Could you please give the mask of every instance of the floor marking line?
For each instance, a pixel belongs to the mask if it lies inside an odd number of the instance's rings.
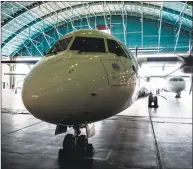
[[[85,157],[85,159],[90,159],[102,161],[107,161],[109,157],[112,153],[112,151],[114,150],[110,149],[107,154],[106,158],[92,157]],[[107,149],[96,149],[99,150],[109,150]]]
[[[38,124],[42,123],[42,121],[35,123],[31,125],[25,127],[11,132],[9,133],[7,133],[1,136],[2,137],[7,136],[8,135],[19,131],[30,127]]]
[[[105,157],[105,161],[107,161],[109,157],[112,153],[113,150],[111,149],[108,153],[106,159]]]
[[[161,158],[159,150],[157,141],[154,128],[152,118],[150,111],[148,111],[149,113],[150,123],[152,128],[154,140],[155,140],[155,146],[157,154],[158,165],[159,169],[160,169],[164,168],[162,166]]]
[[[11,151],[7,150],[9,151],[5,150],[2,150],[2,152],[15,154],[22,155],[26,155],[33,156],[35,155],[33,153],[25,152],[21,153],[23,152],[15,152]],[[49,158],[55,159],[54,158],[56,157],[51,156],[41,155],[36,155],[34,156],[41,157],[46,158],[44,157]]]

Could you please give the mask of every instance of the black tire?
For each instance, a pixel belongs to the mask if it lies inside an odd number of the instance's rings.
[[[72,134],[67,134],[64,139],[63,142],[63,149],[66,150],[72,150],[74,145],[74,138]]]
[[[62,159],[63,161],[64,155],[64,150],[63,149],[59,149],[58,153],[58,157],[59,163]]]
[[[154,108],[158,108],[158,99],[156,95],[154,98]]]
[[[88,140],[86,136],[84,135],[80,135],[78,138],[77,143],[77,147],[82,148],[84,148],[85,149],[88,144]]]
[[[94,149],[92,144],[88,144],[86,148],[86,157],[92,157],[94,153]]]
[[[148,101],[148,107],[152,107],[152,96],[149,96]]]
[[[80,135],[78,138],[76,146],[76,157],[79,159],[83,159],[85,157],[86,153],[84,152],[86,152],[86,148],[88,144],[88,140],[85,135]]]

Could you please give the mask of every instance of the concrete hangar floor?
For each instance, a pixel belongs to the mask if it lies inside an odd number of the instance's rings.
[[[95,124],[97,134],[88,141],[95,146],[95,153],[92,159],[85,159],[81,164],[74,162],[65,167],[65,164],[58,162],[58,150],[61,148],[64,134],[54,136],[55,126],[36,119],[31,115],[25,109],[22,103],[20,93],[15,94],[12,90],[2,90],[2,96],[1,141],[2,169],[61,169],[65,168],[90,169],[123,169],[127,168],[132,169],[180,169],[192,169],[192,95],[188,95],[188,91],[182,92],[182,98],[176,99],[172,93],[162,93],[168,100],[159,98],[159,109],[148,109],[147,103],[147,99],[141,99],[136,102],[128,109],[113,117]],[[73,131],[69,130],[68,133]]]

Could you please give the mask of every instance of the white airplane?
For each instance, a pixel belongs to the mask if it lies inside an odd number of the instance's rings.
[[[138,66],[137,60],[126,46],[109,34],[95,30],[78,30],[65,35],[60,39],[59,39],[46,55],[38,62],[34,66],[25,78],[22,91],[22,100],[27,110],[35,117],[43,121],[57,125],[56,134],[66,130],[66,126],[74,128],[74,135],[68,134],[65,136],[63,144],[63,150],[66,150],[75,146],[80,150],[92,153],[92,145],[88,143],[87,137],[88,138],[91,132],[88,124],[93,123],[108,118],[117,114],[129,107],[137,99],[139,89]],[[85,128],[86,127],[88,136],[80,135],[80,128]]]
[[[170,76],[170,77],[165,79],[164,81],[165,81],[164,83],[162,82],[163,83],[159,82],[163,85],[162,86],[158,86],[158,88],[162,88],[161,89],[163,88],[165,90],[176,94],[175,98],[181,98],[181,93],[184,89],[185,91],[186,86],[186,82],[184,78],[181,76]],[[159,78],[159,79],[163,77],[159,76],[149,76],[148,75],[147,80],[149,83],[150,79],[155,78]],[[159,94],[158,90],[156,87],[156,91],[158,95]],[[157,85],[153,84],[154,87]],[[188,77],[190,76],[186,76],[184,77]]]
[[[180,76],[174,76],[169,78],[167,87],[168,91],[176,93],[176,96],[174,97],[179,98],[181,97],[181,93],[184,89],[185,91],[186,85],[186,81]]]
[[[63,153],[69,157],[74,148],[84,156],[92,156],[93,152],[93,146],[88,143],[88,138],[94,135],[94,125],[89,125],[95,122],[108,118],[117,114],[131,106],[134,101],[139,97],[140,91],[140,79],[138,75],[139,66],[137,60],[126,46],[109,34],[95,30],[78,30],[67,34],[57,41],[53,47],[49,51],[40,61],[38,61],[25,78],[22,90],[22,100],[27,110],[35,117],[43,121],[57,125],[55,134],[63,133],[67,131],[67,127],[72,127],[74,130],[74,135],[70,134],[66,135],[63,142],[63,149],[60,149],[59,154]],[[86,136],[81,134],[80,128],[86,128]],[[157,96],[153,96],[151,101],[157,100]]]

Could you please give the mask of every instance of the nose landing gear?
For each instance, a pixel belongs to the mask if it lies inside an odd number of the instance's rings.
[[[153,95],[151,92],[148,99],[148,107],[153,108],[151,107],[156,108],[158,108],[158,100],[157,96],[153,96]],[[154,103],[154,105],[151,104]]]
[[[181,98],[181,93],[177,93],[175,97],[176,98]]]
[[[94,152],[94,150],[93,145],[88,143],[88,139],[87,136],[83,135],[80,135],[81,132],[79,127],[77,126],[75,127],[74,128],[74,135],[70,134],[68,134],[64,137],[63,144],[63,149],[60,149],[58,153],[59,159],[59,160],[64,159],[73,159],[71,158],[80,159],[84,159],[84,157],[92,157]]]

